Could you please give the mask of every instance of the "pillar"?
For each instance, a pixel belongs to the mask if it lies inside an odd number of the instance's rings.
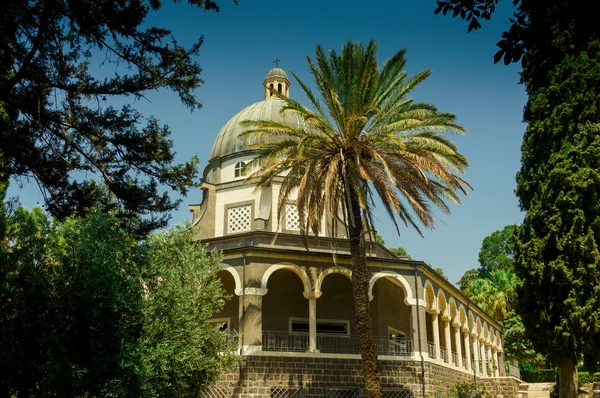
[[[451,352],[452,354],[450,336],[451,335],[450,330],[450,321],[449,319],[446,321],[444,321],[445,344],[447,352],[447,358],[446,362],[451,364]]]
[[[475,333],[472,336],[472,341],[473,355],[474,361],[473,366],[477,374],[478,372],[479,374],[479,364],[481,359],[480,356],[477,337]]]
[[[493,352],[493,358],[495,366],[494,375],[495,377],[499,377],[500,375],[500,365],[498,359],[498,354],[497,350],[494,349],[492,352]]]
[[[433,342],[435,346],[435,358],[440,361],[440,345],[438,316],[439,315],[435,313],[433,314],[432,315],[432,320]]]
[[[259,289],[247,288],[242,296],[240,296],[240,324],[241,340],[240,344],[243,353],[262,350],[262,303],[263,293]]]
[[[487,369],[486,371],[487,362],[485,344],[483,338],[480,341],[480,354],[482,362],[482,372],[484,376],[487,376]]]
[[[460,325],[456,325],[455,330],[455,342],[457,357],[457,361],[456,366],[460,368],[461,366],[462,368],[462,355],[460,329]]]
[[[425,358],[427,355],[427,339],[426,318],[426,314],[425,307],[420,305],[410,305],[411,327],[411,336],[414,353],[421,353]]]
[[[487,349],[488,367],[490,372],[491,370],[492,375],[494,374],[493,369],[493,368],[495,364],[493,362],[492,349],[491,344],[489,345],[487,345]]]
[[[466,330],[462,330],[465,332],[464,337],[464,342],[465,352],[466,362],[464,365],[469,372],[471,369],[471,345],[469,339],[469,331],[467,328]]]
[[[304,297],[308,299],[309,307],[309,343],[308,352],[318,352],[317,345],[316,322],[316,300],[321,296],[321,292],[309,293],[305,292]]]

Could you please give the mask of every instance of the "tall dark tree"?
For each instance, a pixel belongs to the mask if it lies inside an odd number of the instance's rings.
[[[150,90],[167,89],[177,92],[183,104],[193,110],[201,107],[193,92],[201,85],[200,67],[194,58],[198,53],[202,38],[190,48],[184,48],[173,38],[168,30],[146,24],[147,17],[161,8],[161,0],[142,1],[86,0],[5,0],[0,15],[0,178],[33,179],[43,192],[47,207],[53,215],[63,218],[93,204],[94,189],[80,177],[89,174],[100,179],[116,197],[123,213],[148,215],[147,230],[164,225],[167,219],[166,213],[176,207],[177,202],[170,200],[163,186],[185,194],[194,183],[197,166],[195,158],[183,164],[175,164],[172,143],[168,138],[169,130],[154,119],[145,117],[129,104],[118,109],[110,105],[110,98],[125,96],[140,99]],[[187,0],[190,5],[207,10],[218,10],[217,4],[211,0]]]
[[[593,2],[578,0],[552,0],[541,2],[529,0],[515,0],[516,11],[510,29],[502,35],[496,60],[504,59],[505,63],[521,60],[523,68],[521,75],[529,98],[523,117],[528,124],[522,144],[522,167],[517,176],[517,194],[526,216],[522,226],[515,232],[515,270],[522,283],[519,289],[516,309],[520,314],[536,349],[547,354],[549,361],[560,364],[560,398],[577,398],[577,365],[582,355],[594,346],[600,332],[600,254],[598,248],[600,237],[600,210],[598,206],[600,175],[600,111],[600,26],[592,9]],[[438,0],[437,12],[452,13],[470,21],[469,29],[480,28],[479,19],[490,19],[499,0]]]

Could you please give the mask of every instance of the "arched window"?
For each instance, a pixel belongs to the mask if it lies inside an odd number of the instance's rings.
[[[247,175],[246,174],[246,172],[244,168],[246,164],[244,163],[246,162],[237,162],[234,168],[234,177],[236,178]]]
[[[270,87],[269,97],[270,96],[274,95],[273,94],[274,85],[271,83],[269,87]]]
[[[278,85],[278,93],[281,94],[282,92],[282,85],[280,82]]]

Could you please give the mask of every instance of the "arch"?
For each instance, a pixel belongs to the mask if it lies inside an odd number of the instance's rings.
[[[395,272],[391,271],[382,271],[374,274],[371,278],[369,284],[369,296],[372,300],[373,294],[373,287],[377,280],[385,277],[392,280],[397,281],[397,284],[403,289],[405,296],[405,304],[409,306],[419,304],[424,306],[424,302],[419,299],[420,303],[417,303],[416,299],[414,299],[412,291],[409,284],[403,276]]]
[[[282,84],[280,83],[278,83],[278,93],[281,94],[282,94]]]
[[[443,320],[447,320],[449,315],[448,308],[448,303],[444,292],[440,287],[437,294],[438,310],[441,315]]]
[[[483,332],[482,334],[483,340],[488,346],[489,340],[489,329],[487,323],[484,323],[483,326]]]
[[[321,286],[325,277],[333,273],[337,273],[342,274],[346,276],[352,281],[352,271],[347,268],[339,266],[333,266],[335,267],[330,267],[322,271],[315,281],[314,292],[317,293],[321,292]]]
[[[458,311],[456,302],[453,296],[448,301],[448,310],[449,308],[448,316],[452,322],[453,325],[456,326],[458,325]]]
[[[481,340],[483,332],[482,327],[481,319],[478,317],[477,316],[475,325],[476,327],[476,336],[478,340]]]
[[[295,273],[299,276],[302,281],[304,288],[304,292],[309,294],[313,292],[310,280],[305,270],[297,265],[290,263],[279,263],[273,265],[266,270],[261,280],[261,286],[266,293],[267,289],[267,285],[269,277],[275,272],[282,269],[289,270]]]
[[[222,264],[219,264],[217,272],[221,271],[225,271],[230,273],[234,279],[235,283],[235,288],[234,293],[239,296],[242,295],[242,285],[240,277],[236,269],[233,267],[225,263],[220,263]]]
[[[458,314],[459,322],[461,328],[464,332],[468,332],[469,330],[469,324],[468,319],[464,305],[461,303],[459,306],[458,310]]]
[[[269,91],[269,95],[270,97],[273,96],[274,86],[272,82],[269,86],[270,90]]]
[[[426,280],[424,286],[424,292],[427,312],[432,314],[436,314],[439,312],[437,307],[437,303],[435,295],[433,286],[430,280]]]

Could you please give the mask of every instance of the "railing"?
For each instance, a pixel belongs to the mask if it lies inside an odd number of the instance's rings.
[[[412,353],[412,340],[404,338],[396,339],[391,339],[385,335],[380,337],[374,337],[375,348],[377,355],[404,356],[410,356]]]
[[[291,335],[285,332],[279,332],[263,331],[263,351],[292,352],[303,352],[308,350],[309,336],[306,334]],[[353,354],[360,354],[360,344],[357,336],[339,335],[333,335],[317,334],[317,349],[322,353]],[[373,336],[376,354],[380,355],[397,356],[411,356],[413,349],[411,339],[391,339],[386,336]]]
[[[518,366],[515,366],[509,363],[508,366],[509,375],[510,375],[518,379],[522,379],[521,378],[520,370]]]
[[[448,353],[446,348],[444,347],[440,347],[440,355],[443,362],[448,362]]]
[[[462,364],[464,368],[468,370],[469,369],[467,363],[467,358],[466,356],[462,356]]]
[[[457,352],[453,352],[451,353],[452,357],[452,364],[455,364],[453,365],[458,366],[458,356]]]
[[[434,343],[430,342],[428,342],[428,354],[429,358],[434,359],[436,358],[436,347]]]
[[[303,352],[308,350],[308,342],[309,336],[304,334],[292,335],[285,332],[263,332],[262,347],[263,351],[293,352]]]
[[[360,344],[357,336],[347,336],[325,335],[317,335],[317,347],[321,353],[347,353],[349,354],[360,353]]]

